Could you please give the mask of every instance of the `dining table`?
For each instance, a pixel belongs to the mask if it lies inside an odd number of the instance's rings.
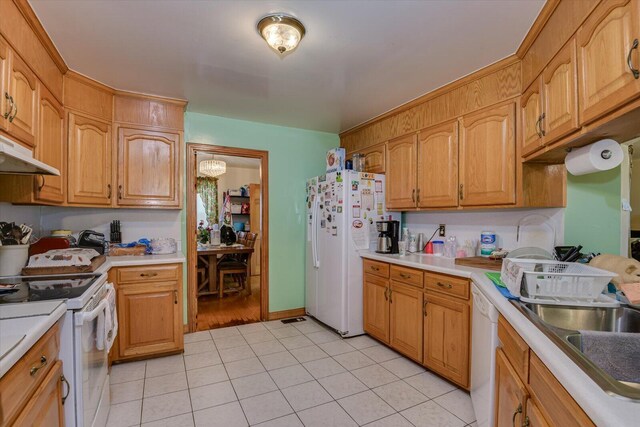
[[[198,246],[197,251],[198,258],[206,265],[208,278],[208,290],[197,293],[200,296],[205,295],[209,295],[218,293],[217,272],[218,263],[222,260],[224,255],[247,254],[247,278],[249,278],[251,274],[250,265],[251,267],[251,257],[254,251],[254,248],[237,243],[228,246],[223,244],[219,245],[215,245]]]

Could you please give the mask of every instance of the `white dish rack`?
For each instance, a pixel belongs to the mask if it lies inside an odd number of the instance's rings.
[[[584,264],[551,260],[516,259],[506,258],[503,263],[501,274],[501,278],[511,293],[515,296],[519,296],[521,301],[545,304],[589,306],[616,306],[620,304],[613,299],[602,294],[602,292],[615,274],[611,272],[592,267]]]

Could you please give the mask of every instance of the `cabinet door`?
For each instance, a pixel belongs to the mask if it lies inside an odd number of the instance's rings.
[[[9,62],[9,47],[6,41],[0,36],[0,129],[7,130],[9,122],[8,118],[11,108],[11,104],[8,98],[9,96],[8,90]]]
[[[57,361],[48,374],[43,380],[14,423],[13,427],[64,427],[64,413],[62,405],[62,361]]]
[[[531,399],[527,399],[523,426],[532,427],[550,427],[550,426],[544,417],[535,403]]]
[[[386,159],[386,205],[388,209],[412,208],[416,206],[416,186],[417,140],[416,135],[411,135],[387,142]]]
[[[19,56],[12,52],[11,55],[9,73],[9,93],[13,98],[14,107],[9,117],[8,131],[17,139],[32,147],[36,146],[35,145],[37,120],[37,108],[38,104],[37,91],[38,81],[36,76]]]
[[[388,344],[390,337],[389,312],[389,301],[388,297],[389,287],[389,281],[385,279],[368,274],[364,274],[363,297],[364,330],[370,335]]]
[[[543,72],[542,81],[543,85],[544,115],[540,125],[541,130],[544,136],[544,141],[546,145],[578,129],[577,75],[576,70],[576,48],[575,39],[571,39],[555,56]]]
[[[460,155],[461,198],[460,206],[505,205],[515,203],[515,103],[508,103],[472,114],[463,117],[461,122]]]
[[[118,132],[118,206],[155,206],[180,207],[180,139],[180,134],[119,127]]]
[[[522,150],[522,155],[525,156],[536,151],[542,147],[542,134],[540,130],[540,123],[542,120],[542,94],[541,79],[536,79],[528,89],[522,94],[520,104],[521,112],[520,116],[521,126]]]
[[[458,203],[458,122],[454,121],[421,132],[418,136],[417,187],[417,206],[427,208],[434,207],[456,207]]]
[[[118,286],[117,296],[119,328],[119,345],[120,357],[142,356],[179,350],[182,346],[181,340],[182,332],[182,323],[180,293],[176,282],[158,282],[154,283],[131,284]]]
[[[507,359],[501,348],[496,349],[496,397],[496,416],[495,427],[523,425],[524,402],[528,396],[525,386],[519,378]]]
[[[423,326],[422,315],[422,306],[423,294],[421,289],[405,285],[392,281],[391,283],[389,296],[390,306],[390,345],[398,351],[420,363],[422,360],[422,330]]]
[[[111,125],[76,113],[69,113],[68,162],[68,203],[111,206],[112,186],[112,150]]]
[[[357,151],[364,156],[364,171],[371,173],[385,173],[385,144],[380,144]]]
[[[638,0],[611,0],[600,4],[580,27],[577,34],[579,85],[580,118],[582,123],[587,123],[617,108],[640,94],[640,74],[634,74],[629,64],[635,69],[640,68],[640,57],[636,43],[640,36],[638,10]]]
[[[39,201],[57,203],[63,203],[65,198],[66,154],[66,142],[64,132],[64,110],[62,106],[45,87],[41,86],[40,90],[39,111],[39,122],[37,143],[34,154],[37,159],[60,170],[60,176],[40,176],[36,178],[34,200]]]
[[[469,334],[470,324],[469,307],[467,303],[454,301],[450,298],[434,296],[425,292],[424,322],[423,359],[424,365],[454,382],[464,387],[468,387],[469,381]]]

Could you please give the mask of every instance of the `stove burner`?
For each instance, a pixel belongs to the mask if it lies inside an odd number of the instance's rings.
[[[81,296],[94,282],[99,275],[93,274],[83,274],[85,275],[63,276],[21,276],[0,278],[0,285],[17,285],[13,290],[6,292],[0,294],[0,304],[5,303],[16,303],[34,301],[40,301],[58,299],[69,299]]]

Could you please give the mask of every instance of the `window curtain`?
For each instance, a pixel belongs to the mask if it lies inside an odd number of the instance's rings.
[[[197,193],[200,194],[204,204],[207,218],[209,225],[217,223],[218,217],[218,179],[211,177],[197,177]]]

